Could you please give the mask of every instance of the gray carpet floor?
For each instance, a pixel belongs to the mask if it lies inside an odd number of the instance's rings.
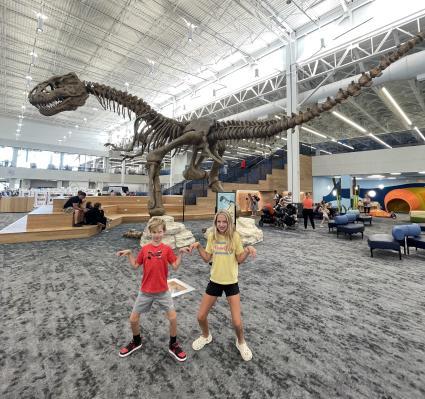
[[[167,353],[168,323],[156,307],[141,320],[144,348],[127,358],[118,358],[118,349],[130,339],[128,317],[139,286],[140,276],[126,261],[115,256],[115,251],[125,248],[137,248],[137,242],[120,236],[129,228],[144,228],[140,225],[122,225],[100,235],[86,239],[18,244],[0,246],[0,321],[0,397],[4,399],[19,398],[291,398],[342,398],[419,399],[425,396],[425,250],[399,260],[396,253],[377,251],[373,260],[369,254],[366,238],[338,239],[326,229],[285,231],[264,227],[264,242],[257,245],[258,257],[240,266],[240,283],[245,334],[254,356],[252,362],[243,362],[236,348],[227,301],[221,298],[209,317],[214,342],[198,353],[191,350],[191,343],[199,334],[196,313],[209,276],[209,267],[196,255],[186,256],[179,271],[169,274],[195,287],[195,291],[175,299],[178,316],[179,339],[189,356],[185,363],[178,363]],[[393,221],[378,220],[365,232],[389,232]],[[208,222],[197,221],[185,223],[199,239]],[[9,223],[22,215],[7,215]],[[1,224],[6,222],[1,214]]]

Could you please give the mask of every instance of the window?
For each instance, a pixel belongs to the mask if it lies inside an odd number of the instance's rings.
[[[12,162],[13,156],[13,148],[11,147],[0,147],[0,166],[10,166]]]

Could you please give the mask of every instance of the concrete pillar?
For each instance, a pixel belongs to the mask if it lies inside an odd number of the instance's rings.
[[[104,171],[105,173],[109,173],[109,157],[104,157],[103,159]]]
[[[62,180],[58,180],[57,183],[57,188],[62,188],[62,184],[63,186]]]
[[[16,167],[17,166],[17,162],[18,154],[19,149],[15,147],[13,147],[13,151],[11,165],[12,167]]]
[[[122,160],[121,167],[121,185],[124,185],[125,180],[126,166],[126,161],[124,160]]]
[[[341,189],[346,191],[348,188],[349,192],[349,198],[341,198],[341,204],[347,208],[347,209],[351,207],[352,187],[352,179],[350,175],[344,175],[342,176],[341,177]]]
[[[287,143],[288,163],[287,167],[288,185],[288,191],[292,192],[292,197],[294,202],[300,202],[300,171],[299,136],[299,128],[298,126],[294,129],[287,130]],[[297,86],[296,63],[296,47],[295,34],[291,33],[290,41],[286,47],[286,73],[287,115],[289,116],[293,113],[297,113]]]
[[[188,157],[186,152],[184,153],[177,154],[171,158],[170,182],[170,187],[184,180],[183,175],[183,173],[185,169],[188,162]]]
[[[59,169],[62,170],[64,166],[64,154],[62,151],[60,154],[60,162]]]

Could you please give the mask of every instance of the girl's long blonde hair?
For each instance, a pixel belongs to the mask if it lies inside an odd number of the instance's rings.
[[[231,215],[228,211],[224,210],[219,210],[215,215],[213,223],[213,244],[218,240],[218,234],[223,235],[227,243],[227,252],[232,253],[235,249],[234,240],[235,230],[233,221]],[[217,220],[219,215],[224,215],[226,219],[227,223],[227,231],[223,234],[219,233],[217,227]]]

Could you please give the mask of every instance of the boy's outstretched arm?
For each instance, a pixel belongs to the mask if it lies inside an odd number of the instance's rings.
[[[247,258],[248,256],[252,256],[250,257],[255,258],[256,254],[256,249],[252,246],[248,246],[246,247],[245,247],[243,252],[241,254],[237,255],[236,256],[237,262],[240,264],[244,262]]]
[[[133,267],[135,269],[136,269],[141,266],[137,263],[137,262],[135,257],[133,255],[131,250],[129,249],[125,249],[127,250],[122,250],[117,252],[116,255],[119,256],[127,256],[130,263]]]
[[[184,247],[179,249],[179,254],[178,254],[175,262],[171,263],[171,265],[174,271],[177,271],[181,263],[183,253],[189,253],[191,252],[189,247]]]
[[[207,253],[200,243],[198,242],[194,242],[196,243],[191,244],[189,248],[191,253],[193,249],[197,249],[202,259],[206,262],[210,262],[212,257],[212,254]]]

